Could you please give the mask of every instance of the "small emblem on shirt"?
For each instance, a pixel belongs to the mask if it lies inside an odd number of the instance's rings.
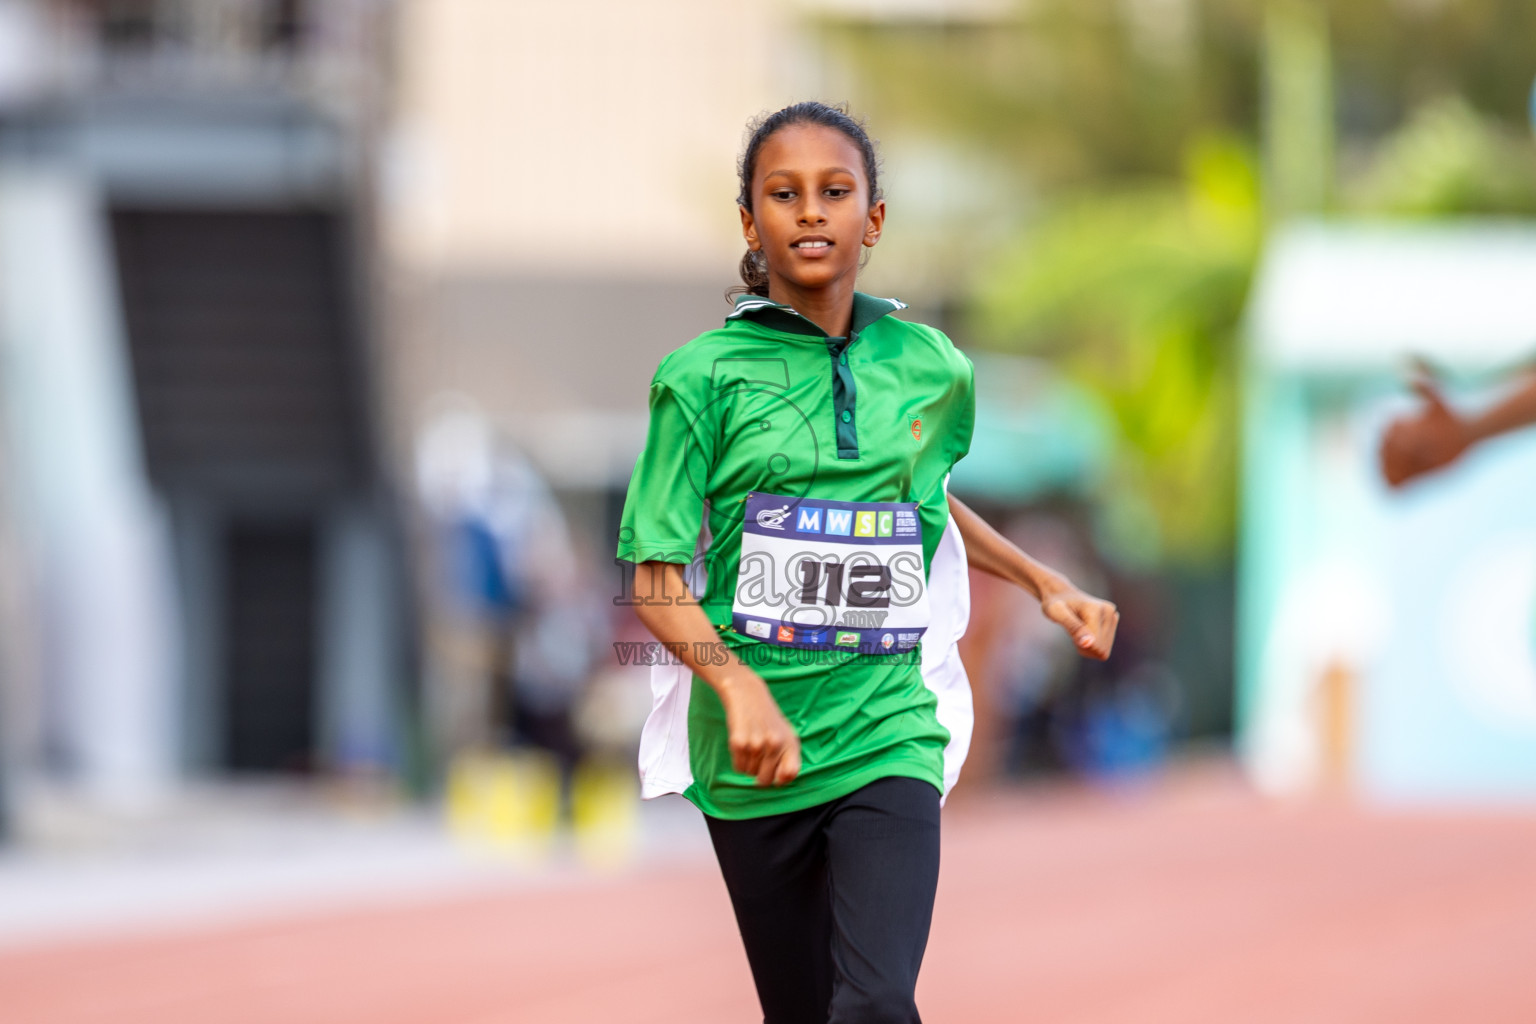
[[[746,632],[750,635],[767,639],[771,633],[771,628],[769,623],[764,621],[748,619],[746,622]]]
[[[914,440],[921,441],[922,429],[922,422],[920,417],[912,419],[910,428]]]
[[[892,633],[886,632],[882,637],[880,642],[882,647],[888,649],[893,645],[894,639]]]
[[[758,512],[756,519],[758,525],[769,529],[784,530],[784,520],[789,517],[789,506],[785,505],[776,509],[764,509]]]
[[[860,638],[859,633],[850,631],[848,632],[839,631],[836,635],[835,644],[845,646],[857,646]]]
[[[795,632],[793,626],[787,625],[780,625],[777,632],[777,638],[779,642],[787,643],[795,641]]]

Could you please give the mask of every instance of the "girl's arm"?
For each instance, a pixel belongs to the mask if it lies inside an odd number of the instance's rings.
[[[1528,373],[1516,390],[1481,413],[1470,417],[1466,421],[1469,438],[1472,443],[1536,423],[1536,373]]]
[[[1021,587],[1040,600],[1043,614],[1061,626],[1070,634],[1081,653],[1102,660],[1109,657],[1119,619],[1119,612],[1112,603],[1089,596],[1076,588],[1066,577],[1033,559],[955,497],[948,495],[949,508],[965,545],[969,565]]]
[[[691,594],[683,578],[681,565],[654,560],[636,564],[635,580],[636,612],[643,625],[718,694],[726,712],[733,769],[756,777],[758,785],[783,785],[793,780],[802,768],[799,739],[778,707],[764,680],[726,647],[726,664],[716,664],[717,658],[707,656],[723,644],[714,627]]]
[[[1432,378],[1426,373],[1411,383],[1425,404],[1414,415],[1399,419],[1390,425],[1382,440],[1380,457],[1383,472],[1389,484],[1396,486],[1452,462],[1471,446],[1483,440],[1536,422],[1536,373],[1529,374],[1517,389],[1479,414],[1463,415],[1450,407]]]

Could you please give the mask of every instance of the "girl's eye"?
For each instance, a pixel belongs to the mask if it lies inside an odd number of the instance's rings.
[[[770,193],[771,197],[781,200],[787,200],[795,198],[796,192],[786,189],[780,189]]]
[[[840,186],[824,189],[824,194],[831,198],[841,198],[847,195],[851,190]]]

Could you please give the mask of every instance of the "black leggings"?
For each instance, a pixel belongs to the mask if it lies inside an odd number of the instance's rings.
[[[743,940],[767,1024],[921,1024],[913,996],[930,925],[939,867],[940,833],[939,792],[931,783],[894,776],[877,780],[842,798],[801,811],[744,820],[706,819]]]

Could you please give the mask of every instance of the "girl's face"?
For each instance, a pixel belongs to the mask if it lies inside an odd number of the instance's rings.
[[[750,249],[765,253],[771,290],[775,284],[799,291],[824,289],[842,279],[854,280],[862,247],[875,245],[880,237],[885,209],[883,200],[871,205],[861,149],[842,132],[825,126],[800,124],[782,128],[767,139],[759,150],[752,185],[753,211],[741,210],[744,236]]]

